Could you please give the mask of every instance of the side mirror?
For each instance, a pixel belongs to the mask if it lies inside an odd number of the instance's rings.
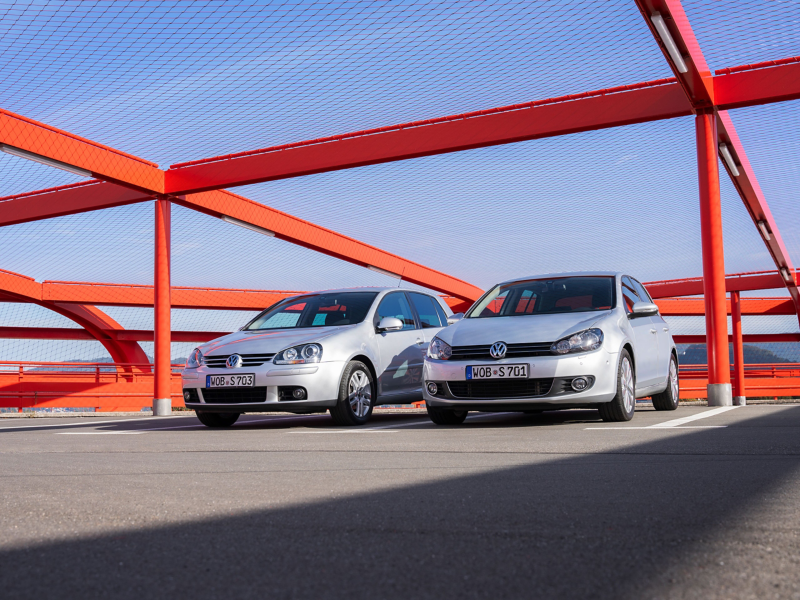
[[[456,313],[452,315],[447,318],[447,325],[451,325],[459,321],[464,318],[464,313],[462,312],[460,313]]]
[[[377,328],[378,332],[398,331],[403,329],[404,324],[401,320],[395,317],[384,317],[380,322]]]
[[[628,315],[630,319],[649,316],[658,315],[658,306],[652,302],[635,302],[632,308],[632,312]]]

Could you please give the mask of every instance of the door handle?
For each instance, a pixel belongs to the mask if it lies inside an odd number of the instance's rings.
[[[417,339],[416,342],[417,345],[423,345],[424,343],[424,341],[420,339]]]
[[[651,329],[650,332],[651,334],[655,334],[657,333],[656,329]]]
[[[669,328],[668,327],[664,327],[663,330],[664,332],[668,332],[669,330]]]

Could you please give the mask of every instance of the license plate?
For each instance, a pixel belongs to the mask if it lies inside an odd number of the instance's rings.
[[[498,365],[476,366],[466,366],[466,380],[487,379],[515,379],[528,378],[528,364],[520,364],[516,365]]]
[[[234,375],[207,375],[206,388],[230,387],[254,387],[254,374],[236,374]]]

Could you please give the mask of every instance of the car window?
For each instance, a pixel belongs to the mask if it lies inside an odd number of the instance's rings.
[[[403,329],[415,329],[416,327],[412,311],[404,293],[400,292],[396,292],[385,296],[376,310],[375,319],[375,325],[378,325],[383,318],[388,317],[394,317],[400,319],[404,324]]]
[[[645,287],[638,280],[630,279],[633,284],[634,288],[637,292],[637,294],[643,301],[648,302],[652,302],[652,299]]]
[[[637,292],[635,291],[633,282],[629,277],[625,276],[622,279],[622,292],[625,304],[626,313],[632,313],[632,308],[634,303],[642,301]]]
[[[263,330],[348,325],[363,322],[378,293],[372,292],[331,292],[286,300],[264,311],[246,326],[245,330]]]
[[[575,276],[521,281],[498,285],[481,299],[467,314],[467,318],[478,318],[500,316],[521,316],[534,314],[599,311],[612,309],[615,305],[614,277],[605,276]]]
[[[436,311],[443,326],[447,326],[447,316],[445,312],[442,308],[440,303],[434,299],[434,306]]]
[[[420,319],[422,328],[443,327],[446,323],[446,318],[443,322],[436,310],[437,303],[434,299],[427,295],[419,293],[410,292],[409,295]]]

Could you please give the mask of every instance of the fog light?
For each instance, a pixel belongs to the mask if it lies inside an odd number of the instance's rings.
[[[427,385],[427,390],[430,395],[436,395],[438,391],[438,387],[436,383],[430,381]]]
[[[306,397],[306,393],[304,389],[300,388],[296,388],[292,391],[292,395],[295,399],[300,400],[304,399]]]
[[[184,394],[184,398],[186,401],[190,401],[191,399],[191,395],[189,391],[187,390],[185,390],[183,396]]]
[[[586,378],[582,377],[579,377],[572,380],[571,386],[574,390],[579,392],[585,390],[588,386],[588,382]]]

